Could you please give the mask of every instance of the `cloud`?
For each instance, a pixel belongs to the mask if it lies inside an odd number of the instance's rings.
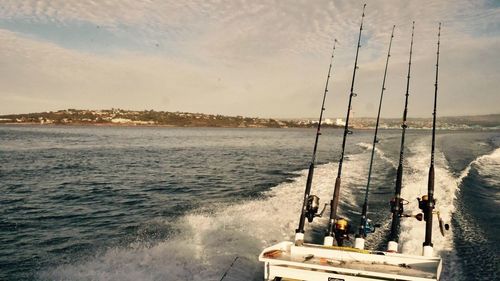
[[[158,101],[172,95],[171,100],[175,100],[175,96],[183,88],[189,87],[190,91],[183,92],[176,98],[181,98],[195,92],[204,93],[206,88],[214,87],[215,79],[188,65],[178,62],[130,53],[120,55],[118,59],[98,56],[65,49],[53,44],[40,42],[20,37],[13,33],[2,31],[0,35],[1,40],[6,43],[0,49],[2,55],[0,61],[2,65],[0,82],[4,85],[2,91],[7,94],[2,95],[3,103],[2,112],[22,109],[23,103],[17,103],[19,95],[35,102],[42,99],[50,100],[57,106],[63,105],[73,107],[103,107],[152,108],[158,105]],[[205,100],[201,94],[198,100]],[[191,83],[198,80],[200,84]]]
[[[0,11],[0,34],[7,46],[1,46],[3,97],[4,101],[12,101],[15,106],[0,108],[1,113],[31,110],[40,99],[50,100],[54,107],[99,107],[152,108],[162,110],[178,110],[259,116],[297,117],[315,116],[324,84],[333,37],[340,41],[336,56],[329,100],[329,116],[343,116],[347,102],[362,4],[358,1],[216,1],[132,1],[126,0],[86,1],[12,1],[5,0]],[[354,104],[357,115],[374,116],[378,97],[389,35],[393,24],[397,25],[389,71],[388,90],[384,113],[389,116],[400,116],[407,64],[411,21],[416,20],[414,63],[412,89],[415,96],[425,96],[432,92],[437,23],[444,22],[443,33],[441,102],[458,101],[453,108],[443,107],[443,114],[470,114],[498,111],[491,105],[500,102],[491,73],[498,73],[498,60],[494,53],[499,50],[500,10],[490,1],[427,1],[370,1],[367,6],[356,91],[360,93]],[[417,116],[428,116],[430,98],[410,100],[411,113]],[[452,77],[461,77],[460,81],[454,81]],[[34,106],[28,106],[31,96]]]
[[[181,60],[125,52],[112,57],[101,56],[63,48],[52,43],[41,42],[6,31],[0,31],[0,40],[5,43],[0,48],[0,63],[3,67],[0,70],[2,90],[0,110],[5,113],[22,112],[26,107],[30,110],[41,111],[65,108],[107,108],[116,107],[138,109],[176,110],[213,113],[241,114],[243,108],[249,108],[255,112],[262,108],[267,108],[267,104],[263,105],[265,97],[254,95],[255,91],[268,94],[275,93],[279,97],[284,97],[298,84],[282,85],[284,79],[276,79],[261,71],[263,66],[249,67],[236,73],[230,71],[225,67],[211,66],[194,66]],[[286,67],[277,63],[264,66],[276,72],[284,71]],[[296,81],[303,81],[299,76]],[[256,115],[250,111],[248,115]]]

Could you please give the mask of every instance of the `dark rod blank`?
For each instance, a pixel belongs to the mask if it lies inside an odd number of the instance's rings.
[[[391,48],[394,35],[395,24],[392,29],[388,50],[385,67],[381,91],[379,104],[374,135],[373,141],[370,161],[368,175],[367,183],[365,191],[364,203],[362,209],[361,219],[358,234],[359,237],[366,237],[367,234],[366,229],[367,223],[368,201],[372,169],[376,145],[378,142],[378,137],[377,139],[379,124],[381,110],[384,93],[385,89],[386,91],[385,85]]]
[[[335,39],[334,41],[332,53],[328,72],[326,80],[325,86],[321,108],[320,113],[314,145],[312,158],[310,163],[304,196],[303,204],[301,213],[299,221],[299,225],[297,229],[296,228],[296,233],[304,233],[304,227],[306,215],[306,207],[307,201],[311,191],[313,177],[316,158],[316,155],[319,138],[321,134],[321,127],[323,115],[325,108],[325,102],[328,90],[329,82],[331,75],[332,68],[336,46],[337,40]]]
[[[438,79],[439,61],[440,39],[441,27],[441,23],[439,23],[438,39],[437,46],[437,58],[436,62],[435,87],[434,99],[433,118],[432,140],[431,151],[431,160],[428,179],[428,202],[426,210],[425,209],[427,219],[426,222],[425,240],[422,246],[432,246],[432,223],[433,211],[435,203],[433,198],[434,194],[434,165],[435,143],[436,117],[437,100],[438,88]]]
[[[327,236],[332,236],[333,238],[335,224],[337,217],[337,212],[339,199],[341,179],[342,167],[344,156],[347,135],[352,132],[349,129],[349,120],[351,109],[352,98],[357,95],[354,92],[354,86],[356,74],[358,67],[357,63],[358,59],[359,50],[361,46],[360,44],[362,29],[363,31],[363,22],[365,14],[364,12],[365,10],[366,4],[364,4],[363,9],[360,27],[358,39],[355,59],[353,73],[352,82],[350,92],[345,125],[342,146],[341,155],[338,166],[338,172],[335,184],[334,190],[333,197],[330,204],[331,208]]]
[[[397,173],[396,183],[392,214],[391,233],[390,231],[389,241],[398,242],[399,238],[400,216],[401,193],[402,185],[403,166],[404,156],[404,148],[405,136],[407,125],[406,123],[407,119],[408,103],[409,91],[411,68],[411,62],[413,45],[414,31],[414,23],[413,21],[412,30],[411,41],[409,54],[409,58],[407,80],[405,99],[405,103],[403,115],[402,128],[402,133],[400,151],[400,155]]]

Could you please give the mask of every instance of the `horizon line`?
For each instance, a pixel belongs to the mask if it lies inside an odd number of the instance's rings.
[[[183,113],[199,114],[210,115],[220,115],[229,117],[233,117],[240,116],[246,118],[272,119],[289,119],[287,120],[296,119],[319,119],[316,117],[261,117],[238,115],[230,115],[218,113],[208,113],[198,112],[178,111],[180,110],[174,111],[161,110],[147,109],[137,110],[118,108],[112,108],[105,109],[83,109],[71,108],[55,110],[51,110],[35,112],[21,113],[9,113],[5,114],[0,112],[0,116],[13,115],[20,115],[42,113],[49,112],[53,112],[73,110],[83,111],[84,110],[92,111],[113,110],[113,109],[127,111],[153,111],[160,112]],[[496,113],[475,114],[467,115],[448,115],[438,116],[438,118],[459,117],[474,117],[494,115],[500,115],[500,112]],[[359,119],[374,119],[377,117],[369,117],[365,116],[355,117],[354,116],[350,118]],[[326,117],[323,119],[345,119],[345,115],[341,117],[336,116],[332,117]],[[396,117],[381,117],[381,119],[398,119],[402,117],[400,116]],[[432,118],[432,116],[427,117],[407,117],[410,118],[417,119],[421,119]]]

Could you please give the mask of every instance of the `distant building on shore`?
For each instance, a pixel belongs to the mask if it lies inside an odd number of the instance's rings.
[[[345,126],[346,123],[344,122],[342,118],[337,118],[335,121],[335,125],[340,126]]]

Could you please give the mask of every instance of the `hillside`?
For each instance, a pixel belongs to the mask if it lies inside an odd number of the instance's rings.
[[[185,127],[224,127],[247,128],[303,128],[314,127],[317,123],[317,119],[289,119],[257,118],[237,116],[230,116],[196,113],[155,111],[151,110],[137,111],[119,109],[101,110],[86,110],[69,109],[63,110],[37,113],[2,115],[0,119],[0,124],[45,124],[68,125],[131,125]],[[446,117],[439,117],[437,121],[437,127],[444,129],[500,129],[500,114],[489,114],[491,115]],[[407,122],[409,128],[418,129],[428,129],[432,127],[432,118],[409,118]],[[360,129],[369,129],[375,126],[376,118],[352,118],[350,126]],[[381,119],[381,128],[400,128],[402,119],[396,118]],[[339,118],[335,119],[326,118],[323,123],[324,127],[337,128],[343,127],[343,120]]]
[[[69,109],[64,110],[36,113],[4,115],[0,116],[0,123],[32,124],[82,125],[127,125],[160,126],[185,127],[228,127],[251,128],[275,128],[298,127],[310,127],[314,125],[314,122],[306,121],[291,121],[274,119],[254,118],[238,116],[227,116],[197,113],[177,112],[151,111],[137,111],[117,109],[103,110],[84,110]],[[324,125],[333,127],[333,125]]]

